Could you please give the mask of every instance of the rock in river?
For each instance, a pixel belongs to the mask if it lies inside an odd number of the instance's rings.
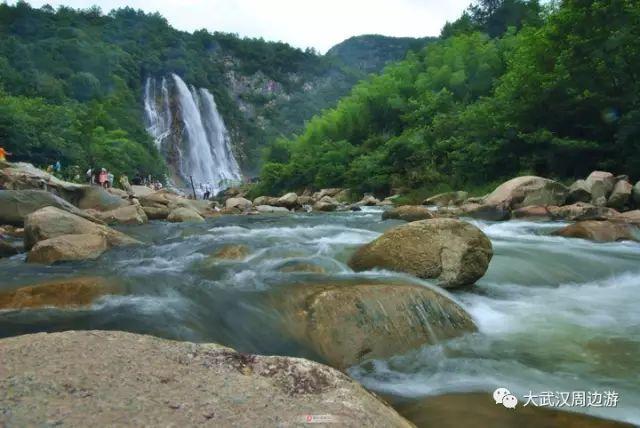
[[[440,292],[420,285],[396,283],[338,283],[327,284],[307,284],[284,288],[275,298],[275,305],[281,307],[285,317],[285,326],[296,339],[306,344],[333,366],[343,369],[365,360],[375,358],[384,358],[403,353],[426,344],[432,344],[476,330],[473,320],[460,306]]]
[[[591,240],[599,242],[612,242],[624,240],[630,240],[637,241],[637,229],[632,225],[622,221],[580,221],[576,223],[565,227],[553,233],[555,235],[570,238],[579,238]]]
[[[205,222],[204,218],[200,214],[194,210],[186,207],[180,207],[182,208],[177,208],[171,211],[166,219],[170,222],[193,222],[200,223]]]
[[[560,183],[545,178],[534,176],[522,176],[510,180],[500,185],[490,194],[484,199],[484,203],[488,205],[505,205],[511,209],[515,209],[526,206],[537,205],[552,205],[559,206],[564,205],[570,190]]]
[[[432,219],[434,216],[432,212],[428,209],[421,206],[417,206],[406,205],[387,210],[382,215],[382,220],[391,219],[396,219],[405,221],[410,222],[421,220]]]
[[[14,290],[0,292],[0,309],[19,309],[49,307],[49,306],[61,308],[88,306],[101,296],[119,292],[119,288],[114,282],[98,277],[76,277],[78,278],[59,279],[29,286],[23,286]]]
[[[307,424],[307,415],[331,415],[336,426],[407,427],[413,426],[391,408],[344,374],[321,364],[298,358],[244,354],[219,345],[182,342],[116,331],[67,331],[60,333],[41,333],[1,339],[3,374],[0,378],[0,391],[11,391],[11,405],[3,415],[9,426],[41,426],[59,424],[67,426],[110,426],[116,424],[131,426],[302,426]]]
[[[448,288],[472,284],[485,274],[493,254],[491,242],[481,230],[469,223],[455,219],[437,218],[435,219],[412,222],[389,230],[376,240],[360,248],[349,261],[349,266],[357,271],[379,268],[408,273],[421,278],[435,278],[441,286]]]
[[[27,262],[32,263],[50,264],[65,261],[72,261],[96,259],[108,249],[108,243],[104,236],[97,234],[77,234],[75,235],[64,235],[40,241],[32,248],[27,257]]]

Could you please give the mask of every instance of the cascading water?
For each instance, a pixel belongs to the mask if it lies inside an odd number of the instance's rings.
[[[148,132],[154,137],[157,146],[174,170],[175,174],[186,183],[191,176],[196,186],[209,188],[214,194],[234,183],[241,180],[240,169],[232,151],[230,137],[223,120],[218,110],[213,96],[207,89],[190,87],[177,75],[172,74],[170,79],[164,78],[159,82],[153,78],[148,78],[145,85],[144,102]]]

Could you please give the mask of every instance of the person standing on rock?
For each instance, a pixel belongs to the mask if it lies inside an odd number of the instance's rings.
[[[10,156],[13,154],[9,152],[8,152],[2,147],[0,147],[0,162],[6,162],[6,156]]]
[[[106,188],[108,184],[108,176],[107,172],[105,168],[102,168],[99,174],[98,178],[98,182],[101,187]]]

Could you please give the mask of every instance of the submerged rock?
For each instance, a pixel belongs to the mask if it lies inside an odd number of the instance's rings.
[[[526,206],[537,205],[554,205],[559,206],[564,204],[570,191],[562,184],[552,180],[535,176],[522,176],[510,180],[500,185],[483,200],[486,205],[504,206],[507,208],[515,209]]]
[[[421,278],[435,278],[441,286],[447,288],[473,284],[477,280],[483,276],[487,269],[493,254],[491,242],[481,230],[469,223],[455,219],[437,218],[435,219],[412,222],[386,231],[382,236],[357,250],[349,261],[349,266],[356,271],[360,271],[378,268],[408,273]]]
[[[409,222],[434,218],[434,214],[428,209],[421,206],[417,206],[406,205],[398,207],[383,212],[382,216],[382,220],[393,219],[403,220]]]
[[[192,209],[183,207],[179,207],[181,208],[176,208],[170,212],[166,219],[170,222],[192,222],[201,223],[205,221],[203,217],[199,213]]]
[[[231,245],[226,245],[214,253],[212,257],[216,259],[237,260],[241,260],[247,257],[251,250],[246,245],[241,245],[229,244]]]
[[[278,269],[281,272],[290,273],[301,272],[312,273],[316,273],[321,274],[326,272],[325,268],[319,265],[311,263],[301,262],[288,262],[283,266]]]
[[[11,426],[41,426],[62,420],[66,426],[109,426],[118,421],[131,426],[300,426],[308,424],[307,415],[331,415],[336,426],[407,427],[413,426],[392,409],[347,376],[326,366],[299,358],[245,354],[214,344],[200,344],[175,341],[116,331],[69,331],[61,333],[41,333],[1,339],[4,375],[0,379],[0,390],[11,391],[11,412],[6,415]]]
[[[19,309],[51,307],[63,308],[89,306],[98,298],[105,295],[119,292],[120,288],[116,283],[99,277],[75,277],[77,278],[59,279],[30,286],[23,286],[14,290],[0,292],[0,309]]]
[[[632,427],[630,424],[602,419],[593,416],[549,408],[539,407],[532,405],[524,406],[519,403],[515,410],[506,408],[501,405],[496,405],[491,394],[474,392],[426,397],[397,406],[399,412],[418,427],[456,428],[461,427],[551,427],[600,428],[615,428]]]
[[[17,226],[22,226],[27,215],[47,206],[52,206],[90,220],[96,219],[84,212],[65,200],[49,192],[40,190],[0,190],[0,224],[5,224]]]
[[[54,207],[45,207],[27,216],[25,223],[25,247],[28,251],[39,242],[65,235],[92,234],[104,236],[108,244],[109,248],[117,246],[141,244],[140,242],[122,233],[103,225],[94,223],[85,219]]]
[[[36,244],[27,255],[27,262],[32,263],[51,264],[56,262],[98,259],[109,247],[105,237],[97,234],[78,234],[76,235],[64,235],[40,241]]]
[[[599,242],[612,242],[624,240],[628,240],[637,241],[636,232],[635,227],[627,223],[618,221],[580,221],[576,223],[565,227],[557,231],[553,232],[553,235],[571,238],[579,238],[591,240]]]
[[[284,311],[286,327],[293,336],[310,347],[334,367],[344,369],[367,359],[384,358],[403,353],[426,344],[431,344],[477,330],[470,316],[456,303],[439,292],[421,285],[390,283],[333,283],[329,284],[307,284],[285,289],[275,297],[275,304]]]

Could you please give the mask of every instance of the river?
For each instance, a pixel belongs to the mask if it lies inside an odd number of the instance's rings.
[[[506,387],[520,399],[531,392],[614,391],[620,396],[616,407],[583,407],[570,410],[640,424],[640,310],[640,243],[601,244],[549,236],[561,223],[512,221],[499,223],[473,222],[491,238],[495,252],[487,274],[474,287],[450,293],[474,318],[480,331],[434,346],[429,346],[383,361],[368,361],[349,369],[349,373],[372,391],[406,400],[455,392],[492,391],[498,387]],[[283,317],[268,303],[273,292],[289,284],[343,279],[398,279],[433,286],[409,276],[378,271],[355,274],[344,264],[353,250],[401,222],[381,220],[381,208],[365,208],[362,212],[247,216],[225,216],[200,224],[172,224],[156,221],[143,226],[119,228],[150,245],[112,250],[97,261],[44,266],[26,265],[23,256],[0,260],[0,290],[70,275],[98,275],[119,280],[126,293],[103,297],[88,309],[70,310],[50,309],[0,312],[0,337],[36,332],[75,329],[117,329],[181,340],[222,343],[244,352],[315,357],[312,353],[288,339],[279,325]],[[207,256],[228,244],[243,244],[251,249],[248,259],[210,263]],[[298,262],[320,265],[326,273],[282,273],[281,268]]]

